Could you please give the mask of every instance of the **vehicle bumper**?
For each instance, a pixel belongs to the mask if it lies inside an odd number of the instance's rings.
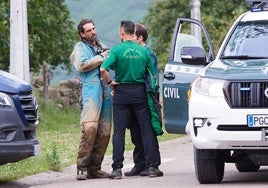
[[[29,141],[24,141],[8,143],[0,143],[0,165],[2,165],[7,163],[16,162],[26,158],[40,154],[40,146],[37,140],[27,140]]]
[[[191,137],[193,143],[196,148],[201,149],[268,149],[268,127],[260,127],[256,128],[248,127],[247,122],[247,115],[252,114],[268,114],[268,109],[231,109],[228,105],[224,99],[212,99],[194,92],[193,91],[189,106],[189,120],[187,124],[186,131]],[[194,122],[201,122],[202,119],[203,123],[201,123],[200,126],[194,126]]]

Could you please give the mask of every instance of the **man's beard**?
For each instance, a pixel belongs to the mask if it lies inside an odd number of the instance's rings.
[[[95,45],[95,44],[97,40],[97,35],[95,35],[91,37],[87,40],[88,42],[89,43],[93,45]]]

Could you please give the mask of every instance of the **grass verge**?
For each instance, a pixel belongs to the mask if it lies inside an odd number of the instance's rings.
[[[76,163],[77,153],[81,135],[81,129],[79,124],[80,110],[74,107],[71,107],[66,109],[62,109],[58,107],[51,101],[46,102],[39,98],[39,114],[40,122],[37,129],[37,136],[41,146],[41,154],[37,156],[31,157],[16,163],[5,164],[0,167],[0,183],[2,183],[19,179],[23,177],[47,171],[52,170],[56,171],[60,171],[64,168],[71,165]],[[172,139],[180,137],[178,135],[172,134],[168,134],[166,133],[158,138],[160,142],[163,141]],[[129,131],[127,131],[126,136],[126,150],[134,149],[130,139]],[[112,153],[112,147],[110,142],[105,155],[108,155]]]

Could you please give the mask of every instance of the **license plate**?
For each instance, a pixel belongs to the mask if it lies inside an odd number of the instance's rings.
[[[39,144],[37,145],[32,146],[34,147],[34,156],[41,154],[41,148]]]
[[[249,127],[268,127],[268,115],[266,114],[257,115],[253,114],[255,115],[248,115],[247,118],[247,123]]]

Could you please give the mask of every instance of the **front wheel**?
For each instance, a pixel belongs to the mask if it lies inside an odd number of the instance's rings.
[[[199,183],[204,184],[218,183],[222,181],[224,174],[224,167],[225,167],[223,158],[222,157],[221,152],[218,150],[212,150],[200,149],[194,148],[194,155],[195,173]]]

